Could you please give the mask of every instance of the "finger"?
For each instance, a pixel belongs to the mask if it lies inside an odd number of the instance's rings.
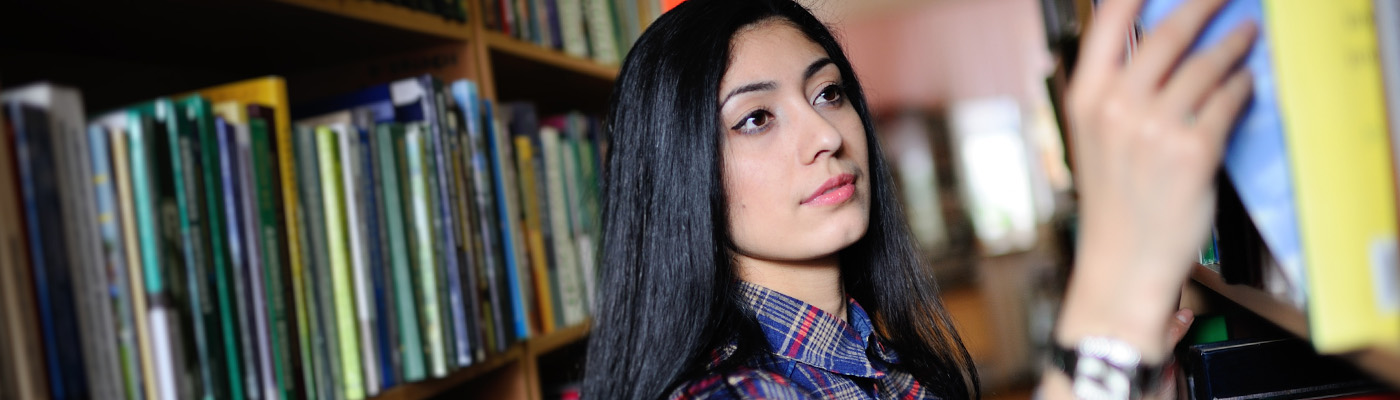
[[[1167,348],[1174,348],[1185,335],[1194,319],[1194,312],[1189,309],[1181,309],[1175,313],[1169,322],[1166,339]]]
[[[1082,50],[1076,65],[1075,77],[1095,80],[1097,84],[1083,89],[1088,97],[1096,97],[1103,85],[1110,81],[1115,72],[1121,65],[1126,47],[1126,40],[1143,0],[1106,0],[1095,15],[1094,23],[1085,35],[1081,44]]]
[[[1126,77],[1132,90],[1142,93],[1152,93],[1165,81],[1166,77],[1176,66],[1183,54],[1196,39],[1205,25],[1216,12],[1224,4],[1225,0],[1197,0],[1185,2],[1145,37]]]
[[[1206,52],[1190,58],[1168,81],[1159,100],[1159,106],[1172,115],[1186,115],[1194,112],[1214,89],[1220,86],[1222,82],[1249,52],[1253,45],[1257,30],[1252,22],[1236,28],[1224,41]]]
[[[1216,153],[1206,155],[1213,159],[1217,159],[1224,146],[1224,140],[1233,126],[1239,114],[1253,94],[1253,82],[1252,73],[1247,69],[1241,69],[1232,74],[1223,85],[1212,93],[1202,105],[1195,128],[1204,133],[1201,138],[1208,141]]]

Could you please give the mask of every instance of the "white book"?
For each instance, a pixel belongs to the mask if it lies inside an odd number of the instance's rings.
[[[586,315],[584,307],[583,292],[577,261],[577,255],[572,238],[567,205],[568,200],[564,182],[564,173],[559,136],[559,131],[553,127],[546,126],[541,129],[541,142],[545,163],[545,176],[548,194],[547,199],[551,237],[554,250],[556,266],[555,270],[559,288],[565,325],[570,326],[582,322]]]
[[[588,36],[590,40],[591,54],[594,60],[602,64],[615,65],[620,63],[620,53],[617,47],[617,39],[612,11],[608,0],[585,0],[585,13]]]
[[[355,295],[355,302],[359,325],[359,342],[361,350],[361,360],[364,367],[364,382],[366,394],[371,395],[379,393],[379,364],[377,358],[374,306],[373,302],[374,296],[368,276],[367,252],[362,222],[363,218],[360,214],[358,189],[360,180],[358,137],[354,127],[343,122],[329,125],[339,138],[339,147],[343,185],[343,193],[350,248],[350,257]]]
[[[584,27],[584,16],[582,0],[557,0],[557,10],[564,51],[570,55],[583,58],[588,56],[588,45]]]

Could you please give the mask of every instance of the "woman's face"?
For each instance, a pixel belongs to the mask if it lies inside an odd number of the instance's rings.
[[[843,79],[838,69],[821,47],[786,21],[769,20],[741,30],[733,39],[730,64],[721,82],[719,95],[723,140],[724,177],[731,233],[740,257],[773,262],[802,262],[830,256],[861,238],[868,228],[870,200],[867,144],[861,119],[845,95]]]

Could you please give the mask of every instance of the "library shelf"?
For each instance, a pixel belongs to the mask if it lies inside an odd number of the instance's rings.
[[[604,65],[588,59],[572,56],[562,52],[517,39],[498,32],[488,31],[484,35],[485,42],[490,50],[496,51],[527,59],[537,63],[599,79],[611,81],[617,76],[619,70],[617,66]]]
[[[1263,290],[1243,285],[1228,285],[1220,274],[1203,266],[1195,265],[1191,272],[1191,279],[1250,311],[1303,339],[1309,339],[1307,319],[1303,311],[1276,298]],[[1377,347],[1341,355],[1365,371],[1394,388],[1400,388],[1400,351]]]
[[[471,25],[462,21],[452,21],[440,16],[390,3],[365,0],[269,0],[275,2],[284,3],[310,9],[324,13],[420,33],[450,39],[465,41],[471,38]]]
[[[511,345],[506,351],[490,355],[483,362],[451,372],[448,376],[398,385],[371,398],[371,400],[415,400],[430,399],[505,368],[516,368],[525,369],[536,364],[535,360],[541,356],[585,339],[592,325],[588,319],[581,323]]]

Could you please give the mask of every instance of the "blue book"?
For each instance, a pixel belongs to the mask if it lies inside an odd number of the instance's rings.
[[[253,294],[250,278],[249,252],[242,240],[244,236],[243,210],[241,203],[243,187],[239,183],[236,135],[234,131],[236,127],[223,117],[218,117],[215,122],[221,183],[224,203],[225,236],[232,268],[234,304],[239,338],[239,354],[230,354],[229,357],[240,357],[243,368],[243,382],[233,382],[229,384],[242,384],[249,396],[262,391],[258,380],[261,375],[259,368],[254,317],[251,302]]]
[[[1293,304],[1302,305],[1306,284],[1291,174],[1282,123],[1277,103],[1276,88],[1268,41],[1269,31],[1264,19],[1261,0],[1234,0],[1226,4],[1211,21],[1193,46],[1192,51],[1205,49],[1220,41],[1243,22],[1252,21],[1260,28],[1256,41],[1244,64],[1253,74],[1253,98],[1247,109],[1243,110],[1230,136],[1224,162],[1226,171],[1249,215],[1289,282]],[[1151,30],[1170,14],[1184,0],[1149,0],[1143,6],[1141,22],[1145,29]]]
[[[525,260],[516,259],[519,253],[516,249],[524,244],[515,242],[520,236],[513,221],[517,219],[519,214],[509,196],[512,190],[516,190],[512,172],[507,178],[508,168],[514,168],[514,158],[502,153],[502,146],[512,146],[506,139],[503,132],[497,132],[494,115],[494,105],[490,100],[481,99],[481,119],[489,153],[492,178],[496,199],[503,259],[506,269],[510,302],[513,315],[514,337],[521,340],[529,338],[531,334],[524,281],[528,275],[522,277],[522,271],[528,267]]]
[[[110,279],[108,283],[114,314],[114,327],[117,336],[123,378],[123,389],[127,398],[137,399],[145,397],[138,354],[140,346],[136,331],[136,322],[129,279],[138,278],[130,276],[123,241],[135,238],[123,238],[120,226],[115,179],[111,157],[110,132],[102,123],[91,123],[88,128],[89,150],[94,179],[94,192],[98,215],[98,229],[104,256],[103,264]]]
[[[26,217],[28,236],[41,324],[41,332],[47,345],[44,350],[50,383],[50,393],[55,399],[84,398],[89,396],[83,358],[75,304],[72,296],[73,284],[67,254],[54,151],[48,115],[41,109],[16,103],[8,103],[5,108],[15,136],[15,149]]]

